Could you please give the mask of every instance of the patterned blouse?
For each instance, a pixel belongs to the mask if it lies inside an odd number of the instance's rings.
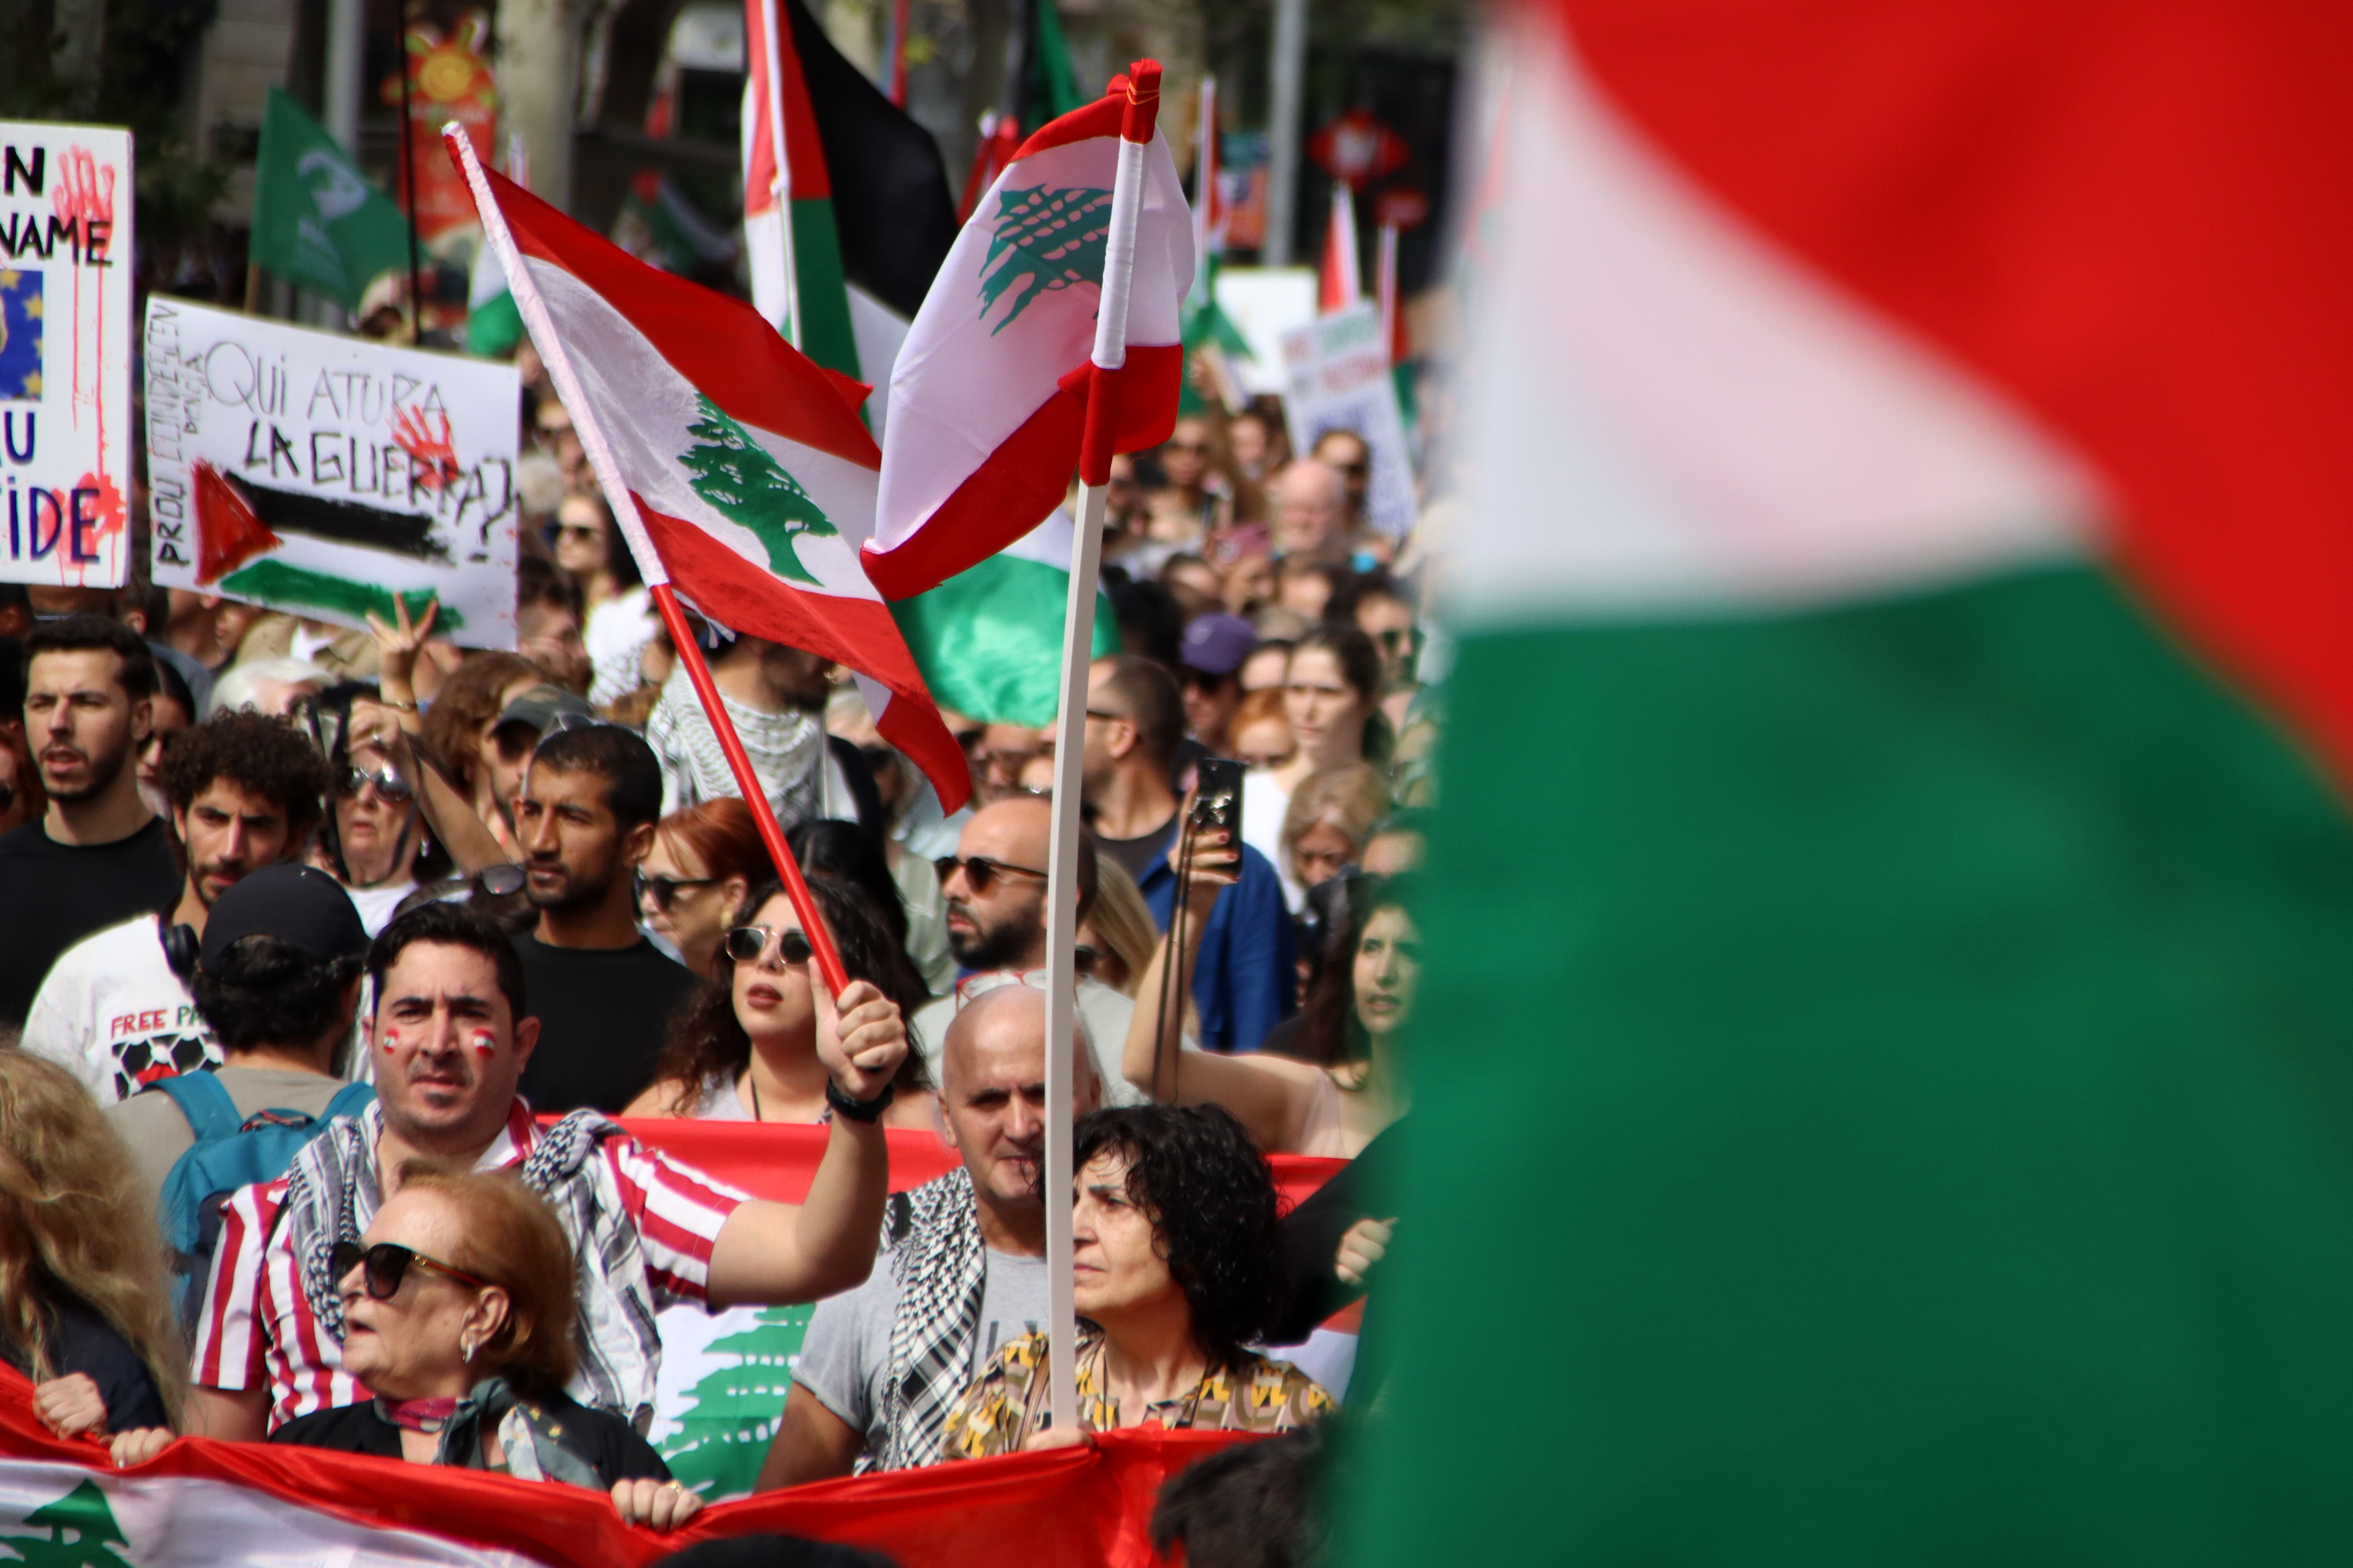
[[[1169,1429],[1232,1430],[1269,1434],[1288,1431],[1336,1408],[1327,1393],[1293,1365],[1244,1352],[1236,1365],[1208,1373],[1188,1394],[1150,1405],[1136,1425],[1154,1420]],[[1008,1341],[993,1355],[949,1412],[943,1447],[947,1458],[976,1458],[1017,1452],[1030,1435],[1051,1425],[1047,1334],[1039,1331]],[[1105,1342],[1100,1330],[1083,1329],[1078,1344],[1077,1385],[1082,1426],[1103,1431],[1116,1425],[1113,1407],[1106,1391]]]

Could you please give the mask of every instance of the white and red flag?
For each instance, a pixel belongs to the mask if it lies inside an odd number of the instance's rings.
[[[908,598],[987,558],[1032,531],[1062,500],[1081,454],[1090,383],[1116,399],[1113,449],[1133,451],[1165,441],[1175,423],[1182,367],[1181,308],[1195,266],[1190,214],[1169,148],[1157,132],[1142,150],[1144,180],[1122,366],[1098,374],[1090,364],[1129,83],[1121,77],[1105,98],[1051,121],[1026,141],[967,220],[916,318],[892,373],[875,533],[864,547],[867,574],[887,599]]]
[[[823,656],[856,673],[881,734],[921,766],[951,812],[969,795],[969,775],[962,752],[944,727],[892,616],[859,566],[858,549],[872,530],[880,454],[857,412],[865,388],[817,364],[785,342],[752,307],[641,263],[496,174],[479,169],[477,191],[493,242],[511,233],[510,281],[530,325],[535,296],[590,407],[582,426],[599,435],[590,455],[626,484],[657,561],[638,554],[649,584],[664,571],[678,593],[732,629]]]

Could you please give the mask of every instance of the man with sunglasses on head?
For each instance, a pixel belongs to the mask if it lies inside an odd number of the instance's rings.
[[[966,1001],[1012,974],[1042,973],[1046,963],[1046,870],[1050,842],[1050,802],[1042,796],[1018,795],[987,805],[965,822],[955,855],[935,862],[944,897],[950,952],[962,973],[952,994],[935,998],[915,1015],[914,1025],[933,1082],[942,1082],[942,1052],[950,1025]],[[1078,1007],[1100,1052],[1102,1042],[1124,1042],[1134,1003],[1086,973],[1082,963],[1077,984]],[[1095,899],[1098,878],[1095,840],[1082,829],[1078,870],[1078,921],[1083,926]],[[1131,1103],[1141,1098],[1097,1056],[1097,1072],[1114,1103]]]
[[[191,985],[197,947],[218,900],[263,868],[301,858],[322,818],[329,767],[312,744],[281,718],[237,710],[221,713],[172,738],[160,763],[160,783],[168,800],[185,866],[175,902],[96,932],[65,951],[42,984],[26,1020],[22,1047],[71,1070],[103,1105],[127,1099],[150,1083],[221,1061],[222,1052],[197,1005]]]
[[[639,929],[635,876],[653,847],[661,802],[661,770],[652,750],[633,732],[616,724],[588,723],[552,729],[540,742],[524,780],[518,816],[518,846],[524,854],[525,896],[538,913],[537,926],[513,942],[532,995],[539,999],[540,1042],[522,1077],[522,1091],[541,1111],[564,1112],[585,1107],[617,1114],[650,1083],[671,1020],[700,986],[696,973],[662,952]]]
[[[428,903],[396,918],[370,948],[367,968],[377,1000],[363,1028],[379,1099],[358,1117],[336,1119],[300,1152],[283,1178],[242,1189],[227,1202],[195,1342],[186,1429],[200,1436],[251,1441],[295,1416],[369,1397],[342,1365],[331,1258],[336,1243],[360,1237],[412,1160],[488,1172],[510,1169],[554,1208],[575,1251],[580,1367],[568,1393],[647,1429],[660,1362],[656,1313],[681,1301],[714,1307],[806,1302],[857,1286],[871,1271],[883,1218],[889,1157],[880,1118],[907,1047],[904,1022],[870,983],[853,983],[837,1001],[818,987],[818,1050],[828,1071],[828,1142],[803,1205],[754,1201],[640,1144],[603,1115],[582,1110],[543,1130],[516,1088],[543,1040],[521,963],[496,924],[464,905]]]

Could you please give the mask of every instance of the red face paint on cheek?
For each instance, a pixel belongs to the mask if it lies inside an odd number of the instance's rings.
[[[401,1043],[397,1030],[387,1030],[382,1036],[379,1042],[381,1049],[386,1054],[394,1054]]]
[[[485,1030],[477,1030],[470,1037],[471,1048],[478,1057],[486,1060],[495,1054],[496,1037],[491,1032]]]

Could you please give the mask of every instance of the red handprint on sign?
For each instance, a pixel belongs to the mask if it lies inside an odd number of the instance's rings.
[[[455,457],[450,421],[446,412],[429,416],[415,406],[400,409],[393,431],[394,441],[418,466],[417,483],[431,489],[443,489],[459,479],[461,469]],[[438,417],[438,432],[434,431],[432,421]]]
[[[79,226],[84,254],[94,261],[103,255],[112,232],[116,172],[111,166],[101,166],[84,147],[65,148],[59,160],[59,178],[51,195],[56,216]]]

